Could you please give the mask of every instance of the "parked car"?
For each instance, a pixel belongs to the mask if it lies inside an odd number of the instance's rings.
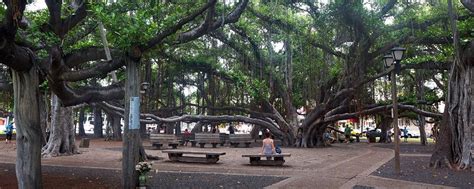
[[[407,134],[409,138],[416,138],[420,137],[420,133],[418,129],[413,129],[407,128],[408,132]],[[399,136],[403,136],[403,129],[405,128],[400,128],[399,134],[401,135]],[[392,136],[394,135],[394,130],[392,129],[391,128]]]
[[[367,133],[367,137],[382,137],[382,133],[380,129],[372,129],[374,130],[369,130]]]

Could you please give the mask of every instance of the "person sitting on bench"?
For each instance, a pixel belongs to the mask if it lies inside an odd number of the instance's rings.
[[[186,147],[189,141],[191,136],[191,132],[188,131],[188,129],[185,129],[183,136],[184,142],[184,144]]]
[[[334,143],[335,140],[331,135],[329,127],[328,130],[327,128],[325,133],[324,131],[323,138],[326,145],[333,143]]]
[[[271,139],[271,135],[270,132],[265,132],[264,137],[265,135],[265,139],[261,142],[263,143],[262,148],[262,154],[267,155],[271,155],[275,153],[275,148],[273,139]],[[267,157],[267,160],[270,160],[271,158],[272,157]]]

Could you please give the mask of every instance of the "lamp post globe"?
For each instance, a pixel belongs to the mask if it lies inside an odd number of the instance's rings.
[[[402,60],[404,52],[407,49],[400,47],[395,47],[391,49],[392,56],[395,61],[397,62]]]
[[[391,67],[394,61],[393,56],[389,54],[385,55],[383,58],[383,62],[386,68],[387,68]]]

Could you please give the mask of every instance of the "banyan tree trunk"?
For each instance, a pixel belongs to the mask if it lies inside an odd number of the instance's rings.
[[[446,166],[450,168],[452,168],[451,163],[452,159],[451,144],[450,142],[452,139],[451,129],[448,124],[448,108],[449,107],[445,106],[445,109],[441,123],[439,125],[439,132],[436,138],[436,141],[435,150],[431,157],[430,163],[430,167],[434,167],[434,168]]]
[[[98,138],[103,138],[103,124],[102,111],[99,106],[94,106],[93,110],[94,116],[94,136]]]
[[[460,63],[455,63],[451,71],[451,75],[448,88],[448,97],[446,106],[447,115],[443,119],[439,140],[436,145],[450,144],[449,148],[437,148],[431,159],[431,165],[436,166],[440,165],[440,163],[449,161],[459,169],[465,169],[469,168],[471,161],[471,153],[470,153],[472,142],[471,133],[473,129],[474,119],[474,101],[472,100],[474,97],[474,57],[471,52],[474,50],[474,46],[471,42],[470,47],[465,50]]]
[[[40,96],[39,91],[38,73],[36,69],[31,69],[28,71],[22,72],[12,71],[14,94],[14,113],[17,129],[16,137],[17,147],[17,154],[16,163],[16,175],[18,183],[18,188],[22,189],[29,188],[42,188],[41,163],[41,128],[40,123],[38,97]]]
[[[79,136],[82,137],[86,136],[85,130],[84,127],[84,122],[86,121],[85,118],[85,109],[83,108],[81,108],[79,112]]]
[[[423,145],[427,145],[427,138],[425,128],[426,123],[425,116],[418,115],[420,116],[418,116],[419,122],[420,139],[420,144]]]
[[[197,122],[191,131],[193,133],[198,133],[203,132],[202,126],[203,126],[202,122]]]
[[[251,137],[254,139],[259,139],[259,133],[261,129],[261,127],[257,125],[254,125],[251,130],[250,133]]]
[[[73,120],[73,114],[72,107],[62,107],[56,95],[52,95],[52,112],[51,131],[49,139],[47,145],[44,146],[42,150],[42,157],[49,157],[63,155],[69,155],[77,153],[77,148],[75,144],[75,136]]]
[[[310,135],[305,136],[303,140],[304,141],[306,142],[306,146],[302,146],[305,147],[310,147],[308,148],[315,147],[325,147],[326,145],[324,141],[323,135],[327,125],[321,124],[319,124],[315,126],[308,132],[306,132]]]
[[[165,123],[165,133],[169,134],[173,134],[175,128],[173,127],[175,126],[174,123]]]
[[[140,123],[140,137],[143,139],[147,138],[147,133],[146,124],[144,123]]]
[[[122,132],[121,125],[120,120],[121,122],[121,117],[114,115],[111,114],[110,117],[112,128],[112,140],[118,141],[122,139]]]
[[[474,70],[472,66],[469,66],[463,70],[454,68],[453,74],[454,78],[451,79],[449,90],[448,100],[449,107],[448,111],[449,115],[449,122],[452,132],[452,140],[451,142],[453,154],[453,163],[457,165],[460,169],[465,169],[469,167],[471,160],[471,156],[470,152],[472,143],[470,135],[474,122],[474,109],[473,105],[474,101],[471,100],[474,96],[473,92],[474,88],[472,81],[474,82]]]
[[[391,129],[391,125],[393,121],[393,119],[389,117],[384,117],[382,118],[381,127],[380,126],[382,135],[379,140],[379,143],[384,143],[388,141],[387,139],[391,136],[389,136],[387,135],[387,131]]]
[[[40,120],[42,135],[42,146],[46,145],[48,138],[47,138],[48,136],[46,131],[48,126],[48,117],[49,117],[47,109],[48,109],[47,102],[47,100],[45,100],[45,96],[47,95],[41,95],[38,99],[39,101],[40,115]]]

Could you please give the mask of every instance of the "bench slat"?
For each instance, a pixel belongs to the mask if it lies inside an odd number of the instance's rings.
[[[184,156],[178,157],[177,156],[173,157],[171,155],[170,160],[175,161],[191,163],[217,163],[217,161],[220,160],[216,157],[213,158],[197,157]]]
[[[164,150],[161,152],[166,153],[168,153],[168,156],[171,161],[175,161],[193,163],[217,163],[218,160],[220,155],[225,155],[225,152],[214,152],[194,151],[174,150]],[[183,154],[190,154],[197,155],[195,154],[204,155],[204,157],[188,156],[183,156]]]
[[[281,154],[274,154],[270,155],[260,154],[247,154],[241,156],[243,157],[289,157],[292,155],[288,153],[283,153]]]
[[[213,155],[224,155],[227,153],[223,152],[218,152],[202,151],[193,151],[177,150],[162,150],[162,153],[167,153],[184,154],[196,154]]]
[[[196,133],[195,136],[195,141],[197,141],[197,143],[220,143],[221,141],[221,140],[218,133]]]

